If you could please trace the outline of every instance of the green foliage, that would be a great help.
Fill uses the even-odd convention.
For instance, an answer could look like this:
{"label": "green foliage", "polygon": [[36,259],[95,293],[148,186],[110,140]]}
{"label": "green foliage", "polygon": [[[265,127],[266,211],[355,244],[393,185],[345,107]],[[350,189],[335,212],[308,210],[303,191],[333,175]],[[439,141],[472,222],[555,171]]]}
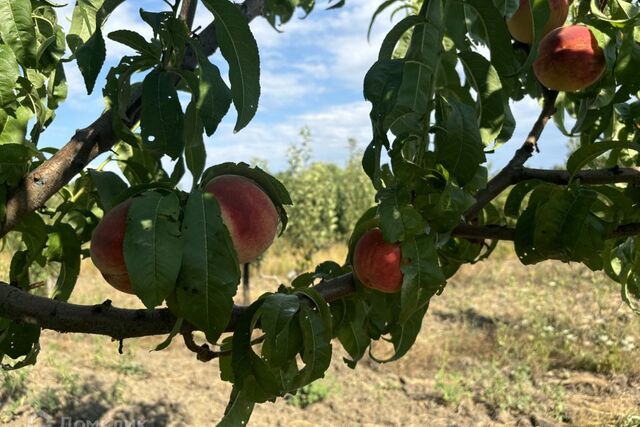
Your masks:
{"label": "green foliage", "polygon": [[290,249],[302,257],[304,263],[301,267],[306,268],[314,253],[333,244],[347,239],[361,213],[374,204],[374,192],[359,164],[360,153],[356,147],[356,141],[352,139],[348,140],[350,155],[344,168],[331,163],[311,162],[313,140],[309,129],[305,127],[300,130],[301,142],[291,145],[288,151],[288,170],[277,175],[289,191],[293,204],[288,210],[290,220],[287,230],[282,237]]}

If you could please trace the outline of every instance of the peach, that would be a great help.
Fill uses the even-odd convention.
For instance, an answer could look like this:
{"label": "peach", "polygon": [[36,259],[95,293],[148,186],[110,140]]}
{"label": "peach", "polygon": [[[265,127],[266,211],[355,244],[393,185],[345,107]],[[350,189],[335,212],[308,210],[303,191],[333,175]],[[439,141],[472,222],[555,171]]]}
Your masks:
{"label": "peach", "polygon": [[[514,15],[507,21],[507,26],[514,39],[530,45],[533,41],[533,22],[530,10],[530,0],[520,0],[520,4],[518,9]],[[563,25],[568,15],[569,4],[569,0],[548,0],[549,12],[549,16],[546,24],[543,29],[542,36],[544,36],[554,29]]]}
{"label": "peach", "polygon": [[393,293],[400,290],[403,282],[403,274],[400,267],[401,263],[401,252],[400,245],[396,243],[388,243],[384,241],[382,233],[379,228],[373,228],[365,233],[358,241],[355,247],[353,257],[353,266],[355,275],[360,281],[366,287],[387,293]]}
{"label": "peach", "polygon": [[237,255],[239,263],[243,264],[252,261],[264,252],[272,243],[277,233],[279,218],[278,213],[271,199],[256,183],[249,179],[238,175],[221,175],[211,180],[205,187],[205,191],[212,193],[220,205],[222,218],[230,233]]}
{"label": "peach", "polygon": [[605,69],[605,59],[604,54],[590,30],[586,26],[578,25],[573,25],[559,28],[549,33],[541,42],[539,46],[538,56],[533,64],[533,70],[540,83],[550,89],[569,92],[583,89],[595,83],[602,75]]}
{"label": "peach", "polygon": [[123,251],[123,246],[126,228],[127,214],[133,199],[129,199],[114,207],[106,213],[93,232],[90,247],[91,258],[94,264],[102,274],[105,280],[115,288],[125,293],[134,294],[126,266]]}

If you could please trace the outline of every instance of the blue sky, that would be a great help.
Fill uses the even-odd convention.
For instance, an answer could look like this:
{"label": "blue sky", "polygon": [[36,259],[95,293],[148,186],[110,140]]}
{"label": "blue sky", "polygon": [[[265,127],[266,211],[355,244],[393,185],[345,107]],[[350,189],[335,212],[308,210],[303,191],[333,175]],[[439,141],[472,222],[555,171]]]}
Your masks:
{"label": "blue sky", "polygon": [[[369,21],[380,0],[347,0],[346,6],[336,10],[325,10],[325,2],[319,2],[312,14],[304,20],[296,17],[282,27],[283,33],[275,32],[264,19],[258,18],[250,25],[260,48],[262,94],[257,115],[249,125],[237,134],[232,133],[236,117],[233,107],[213,137],[207,139],[208,166],[226,161],[249,161],[256,157],[266,160],[272,172],[285,168],[287,147],[299,140],[299,129],[306,125],[311,129],[313,140],[313,159],[343,164],[348,154],[347,138],[356,138],[360,147],[366,147],[371,137],[368,115],[370,107],[362,96],[362,83],[365,73],[375,61],[380,43],[392,24],[387,16],[381,16],[374,26],[370,42],[365,38]],[[75,129],[88,126],[104,109],[101,92],[106,72],[122,55],[132,53],[126,47],[107,40],[107,62],[92,96],[87,96],[80,74],[74,62],[65,66],[70,88],[68,100],[58,111],[56,120],[43,136],[42,145],[61,147],[73,134]],[[504,165],[524,139],[539,112],[538,102],[528,99],[513,105],[513,112],[518,124],[512,140],[488,156],[492,171]],[[123,28],[136,31],[147,37],[151,35],[149,28],[139,17],[137,9],[156,10],[165,4],[156,0],[128,0],[111,16],[104,33]],[[527,165],[538,167],[550,167],[563,161],[566,154],[566,140],[551,123],[545,130],[540,144],[541,150]],[[211,19],[210,13],[200,5],[194,24],[205,26]],[[59,11],[62,23],[67,28],[74,2]],[[218,53],[211,58],[227,74],[223,58]]]}

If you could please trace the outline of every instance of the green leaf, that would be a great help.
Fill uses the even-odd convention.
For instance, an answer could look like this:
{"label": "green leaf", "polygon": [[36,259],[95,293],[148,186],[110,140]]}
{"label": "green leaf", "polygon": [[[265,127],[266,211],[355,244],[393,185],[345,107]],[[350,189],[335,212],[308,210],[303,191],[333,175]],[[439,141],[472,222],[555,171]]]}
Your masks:
{"label": "green leaf", "polygon": [[30,261],[40,259],[47,240],[48,228],[43,219],[38,213],[30,213],[24,217],[18,225],[15,230],[21,233],[21,237],[27,248]]}
{"label": "green leaf", "polygon": [[[491,62],[500,75],[507,76],[513,75],[517,73],[519,68],[511,43],[511,36],[506,26],[505,19],[498,10],[486,0],[458,0],[457,3],[469,6],[473,8],[481,22],[487,34],[491,55]],[[456,7],[452,5],[449,7]]]}
{"label": "green leaf", "polygon": [[388,32],[383,41],[380,48],[378,58],[379,61],[391,59],[395,50],[395,48],[398,42],[408,30],[419,24],[423,24],[425,21],[424,17],[417,15],[410,15],[400,21]]}
{"label": "green leaf", "polygon": [[48,235],[47,246],[45,253],[46,258],[50,261],[55,261],[60,263],[60,269],[56,284],[51,296],[54,299],[64,301],[68,300],[75,286],[80,272],[81,256],[81,243],[74,229],[68,224],[61,223],[54,226]]}
{"label": "green leaf", "polygon": [[237,132],[246,126],[254,116],[257,110],[260,94],[260,88],[259,79],[260,75],[258,47],[249,27],[247,20],[239,8],[234,4],[226,0],[203,0],[204,5],[212,12],[215,18],[215,26],[217,39],[223,56],[229,64],[229,76],[231,84],[231,92],[234,105],[238,113],[238,116],[234,130]]}
{"label": "green leaf", "polygon": [[583,145],[573,152],[569,157],[567,161],[567,169],[571,176],[570,181],[572,181],[576,173],[585,165],[594,159],[611,150],[627,149],[636,151],[640,151],[640,145],[633,143],[628,143],[616,141],[605,141],[592,144]]}
{"label": "green leaf", "polygon": [[174,337],[180,333],[184,319],[182,318],[178,318],[175,323],[172,329],[166,339],[155,347],[153,351],[161,351],[169,347]]}
{"label": "green leaf", "polygon": [[300,300],[296,295],[276,294],[272,294],[265,298],[260,310],[260,325],[265,335],[261,351],[263,359],[272,367],[285,367],[296,355],[300,349],[302,343],[302,339],[297,322],[292,327],[292,323],[300,307]]}
{"label": "green leaf", "polygon": [[190,43],[195,51],[198,59],[199,67],[199,91],[198,100],[196,105],[201,119],[209,136],[215,132],[222,119],[227,113],[231,104],[232,98],[231,92],[222,78],[218,67],[212,64],[196,43]]}
{"label": "green leaf", "polygon": [[536,214],[536,222],[533,237],[536,250],[547,258],[559,259],[563,261],[578,261],[583,262],[592,269],[597,270],[602,268],[602,257],[607,229],[603,221],[591,213],[591,209],[597,198],[597,193],[590,189],[581,188],[577,190],[560,190],[554,191],[549,199],[538,207]]}
{"label": "green leaf", "polygon": [[154,61],[159,61],[161,52],[159,47],[149,42],[142,36],[138,33],[130,30],[117,30],[108,34],[108,38],[129,47]]}
{"label": "green leaf", "polygon": [[184,247],[189,249],[183,253],[182,265],[177,285],[177,297],[179,308],[179,315],[205,332],[207,339],[214,344],[226,327],[230,319],[233,305],[233,300],[240,278],[240,271],[230,235],[222,220],[219,205],[211,194],[192,191],[185,207],[182,232]]}
{"label": "green leaf", "polygon": [[32,9],[30,0],[0,0],[0,36],[5,44],[9,46],[14,53],[17,60],[20,64],[26,67],[32,67],[36,62],[36,55],[37,49],[36,38],[32,16]]}
{"label": "green leaf", "polygon": [[15,89],[16,82],[19,76],[19,67],[13,52],[7,45],[0,45],[0,108],[4,107],[13,102],[16,97],[14,89]]}
{"label": "green leaf", "polygon": [[403,283],[401,291],[401,300],[399,318],[400,323],[408,322],[416,311],[420,311],[424,305],[428,303],[429,299],[439,291],[445,285],[445,278],[439,265],[434,234],[420,236],[403,241],[401,245],[402,259],[401,269],[403,273]]}
{"label": "green leaf", "polygon": [[178,197],[173,193],[164,196],[157,192],[148,192],[139,197],[134,198],[127,215],[127,225],[123,248],[125,261],[134,291],[148,309],[159,305],[173,292],[180,269],[182,258],[182,246],[179,217],[180,213],[180,207]]}
{"label": "green leaf", "polygon": [[141,130],[143,141],[148,147],[157,152],[169,155],[174,160],[181,154],[184,147],[183,120],[183,114],[175,87],[171,77],[168,73],[158,70],[154,70],[145,77],[143,84],[141,118]]}
{"label": "green leaf", "polygon": [[602,21],[608,22],[609,23],[616,27],[622,28],[627,24],[633,24],[633,21],[637,21],[640,16],[640,8],[638,5],[627,2],[616,0],[615,3],[618,7],[618,11],[624,11],[621,18],[611,17],[604,13],[601,9],[600,3],[595,0],[591,0],[590,5],[590,10],[592,14]]}
{"label": "green leaf", "polygon": [[31,283],[29,269],[33,261],[30,258],[30,252],[28,251],[21,251],[15,252],[11,260],[9,272],[9,281],[12,286],[16,286],[22,289],[26,289]]}
{"label": "green leaf", "polygon": [[628,85],[636,90],[640,87],[640,83],[637,78],[637,70],[640,69],[640,45],[638,41],[640,40],[640,29],[637,26],[628,28],[621,36],[622,40],[619,48],[614,70],[616,80],[619,84]]}
{"label": "green leaf", "polygon": [[72,52],[73,52],[93,34],[97,28],[96,23],[96,14],[103,2],[103,0],[76,0],[72,15],[72,19],[67,38],[68,44]]}
{"label": "green leaf", "polygon": [[386,123],[385,127],[391,128],[393,123],[407,114],[415,114],[419,116],[427,113],[431,107],[436,71],[442,49],[442,41],[444,34],[444,8],[442,0],[431,0],[426,7],[424,13],[425,23],[416,25],[413,31],[410,44],[404,62],[402,82],[398,91],[393,113]]}
{"label": "green leaf", "polygon": [[[12,322],[8,329],[4,333],[0,334],[0,361],[5,355],[15,360],[21,357],[27,357],[18,366],[2,365],[2,369],[16,369],[21,366],[35,363],[35,358],[39,350],[40,327],[32,324]],[[29,361],[30,354],[32,356]]]}
{"label": "green leaf", "polygon": [[333,306],[342,307],[344,316],[339,325],[335,326],[333,332],[349,355],[351,359],[344,359],[347,364],[350,368],[354,368],[356,364],[364,355],[370,343],[370,339],[367,333],[366,326],[366,304],[362,301],[351,299],[347,299],[336,302]]}
{"label": "green leaf", "polygon": [[231,363],[233,371],[234,386],[245,393],[246,399],[256,403],[274,399],[280,391],[277,379],[264,360],[255,353],[251,346],[251,335],[257,320],[256,315],[264,302],[264,298],[259,299],[248,307],[237,320],[232,343],[233,352],[231,358]]}
{"label": "green leaf", "polygon": [[79,47],[75,52],[77,63],[85,82],[88,95],[92,93],[98,76],[105,61],[106,53],[105,43],[100,29],[97,29],[86,42]]}
{"label": "green leaf", "polygon": [[195,103],[192,100],[188,105],[185,112],[184,127],[185,153],[186,164],[193,177],[193,188],[195,188],[203,172],[206,161],[206,151],[203,139],[203,124],[201,120]]}
{"label": "green leaf", "polygon": [[520,5],[520,0],[493,0],[493,3],[503,17],[507,19],[511,18],[518,9]]}
{"label": "green leaf", "polygon": [[5,183],[11,187],[17,186],[23,177],[29,170],[30,162],[35,153],[32,149],[26,146],[18,144],[4,144],[0,146],[0,184]]}
{"label": "green leaf", "polygon": [[477,92],[477,108],[478,120],[482,141],[487,145],[498,137],[502,129],[502,125],[505,118],[505,109],[508,105],[505,100],[499,75],[488,60],[481,55],[475,52],[467,51],[469,52],[460,52],[458,55],[464,67],[466,76],[469,81]]}
{"label": "green leaf", "polygon": [[67,37],[67,42],[70,48],[73,53],[94,34],[94,32],[101,28],[103,23],[108,17],[124,0],[76,0],[73,11],[71,23]]}
{"label": "green leaf", "polygon": [[386,0],[381,3],[373,14],[370,20],[367,32],[367,41],[370,41],[370,37],[372,28],[377,16],[390,6],[397,2],[397,0]]}
{"label": "green leaf", "polygon": [[47,107],[50,109],[57,109],[60,104],[65,100],[68,94],[68,87],[62,62],[59,62],[53,72],[53,74],[49,79],[47,89]]}
{"label": "green leaf", "polygon": [[425,225],[421,215],[416,209],[408,204],[408,196],[405,201],[398,195],[398,191],[393,189],[384,190],[379,194],[380,204],[378,210],[380,218],[380,225],[385,241],[390,242],[399,242],[410,236],[416,235],[424,232]]}
{"label": "green leaf", "polygon": [[301,305],[298,315],[301,330],[304,349],[301,354],[301,358],[305,365],[296,376],[293,381],[293,388],[299,388],[323,377],[330,364],[332,352],[331,337],[330,331],[319,313],[305,305]]}
{"label": "green leaf", "polygon": [[506,216],[514,219],[518,219],[522,203],[527,194],[540,185],[545,183],[539,180],[527,180],[529,181],[524,181],[517,184],[512,188],[508,195],[504,205],[504,212]]}
{"label": "green leaf", "polygon": [[110,210],[114,205],[113,201],[116,197],[128,188],[125,182],[118,175],[113,172],[107,171],[100,171],[93,169],[88,169],[88,172],[95,186],[99,199],[101,208],[106,212]]}
{"label": "green leaf", "polygon": [[405,355],[413,345],[421,328],[424,317],[428,309],[429,304],[427,303],[420,308],[419,310],[415,311],[407,321],[403,323],[398,323],[393,326],[390,333],[395,352],[393,356],[384,360],[377,360],[381,363],[387,363],[397,360]]}
{"label": "green leaf", "polygon": [[449,99],[448,109],[444,109],[445,122],[443,128],[446,129],[444,136],[436,139],[436,153],[437,161],[443,165],[457,180],[460,186],[464,186],[467,182],[471,181],[480,165],[486,161],[483,149],[483,144],[474,109],[467,105]]}
{"label": "green leaf", "polygon": [[230,400],[225,411],[224,416],[217,425],[219,427],[231,427],[247,425],[255,405],[255,402],[248,398],[246,391],[234,386],[231,392]]}

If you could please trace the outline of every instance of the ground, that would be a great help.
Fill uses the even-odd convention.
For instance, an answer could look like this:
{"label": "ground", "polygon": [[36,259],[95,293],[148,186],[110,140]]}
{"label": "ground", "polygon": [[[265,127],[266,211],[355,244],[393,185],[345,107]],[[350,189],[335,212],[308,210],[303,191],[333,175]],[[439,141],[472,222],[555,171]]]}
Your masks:
{"label": "ground", "polygon": [[[443,295],[434,298],[419,337],[411,351],[402,360],[382,366],[365,357],[353,371],[342,362],[343,350],[334,342],[334,359],[326,377],[294,396],[257,406],[249,425],[260,426],[496,426],[640,426],[640,318],[621,302],[618,287],[601,273],[593,273],[578,265],[547,262],[531,267],[523,266],[502,246],[494,260],[464,267],[449,283]],[[212,426],[224,410],[230,387],[219,379],[217,362],[201,363],[177,340],[163,352],[149,352],[164,338],[158,337],[124,341],[124,354],[118,355],[118,344],[105,337],[62,334],[45,331],[38,365],[16,372],[0,374],[0,422],[9,426],[46,425],[123,425],[122,420],[135,421],[144,426]],[[108,297],[118,306],[138,306],[133,297],[115,294],[87,261],[72,301],[85,304],[99,303]],[[286,271],[291,268],[281,256],[272,255],[263,262],[261,276],[253,278],[251,298],[276,287],[277,277],[286,282]],[[342,259],[344,248],[333,248],[317,257]],[[381,354],[387,349],[378,344],[373,351]]]}

